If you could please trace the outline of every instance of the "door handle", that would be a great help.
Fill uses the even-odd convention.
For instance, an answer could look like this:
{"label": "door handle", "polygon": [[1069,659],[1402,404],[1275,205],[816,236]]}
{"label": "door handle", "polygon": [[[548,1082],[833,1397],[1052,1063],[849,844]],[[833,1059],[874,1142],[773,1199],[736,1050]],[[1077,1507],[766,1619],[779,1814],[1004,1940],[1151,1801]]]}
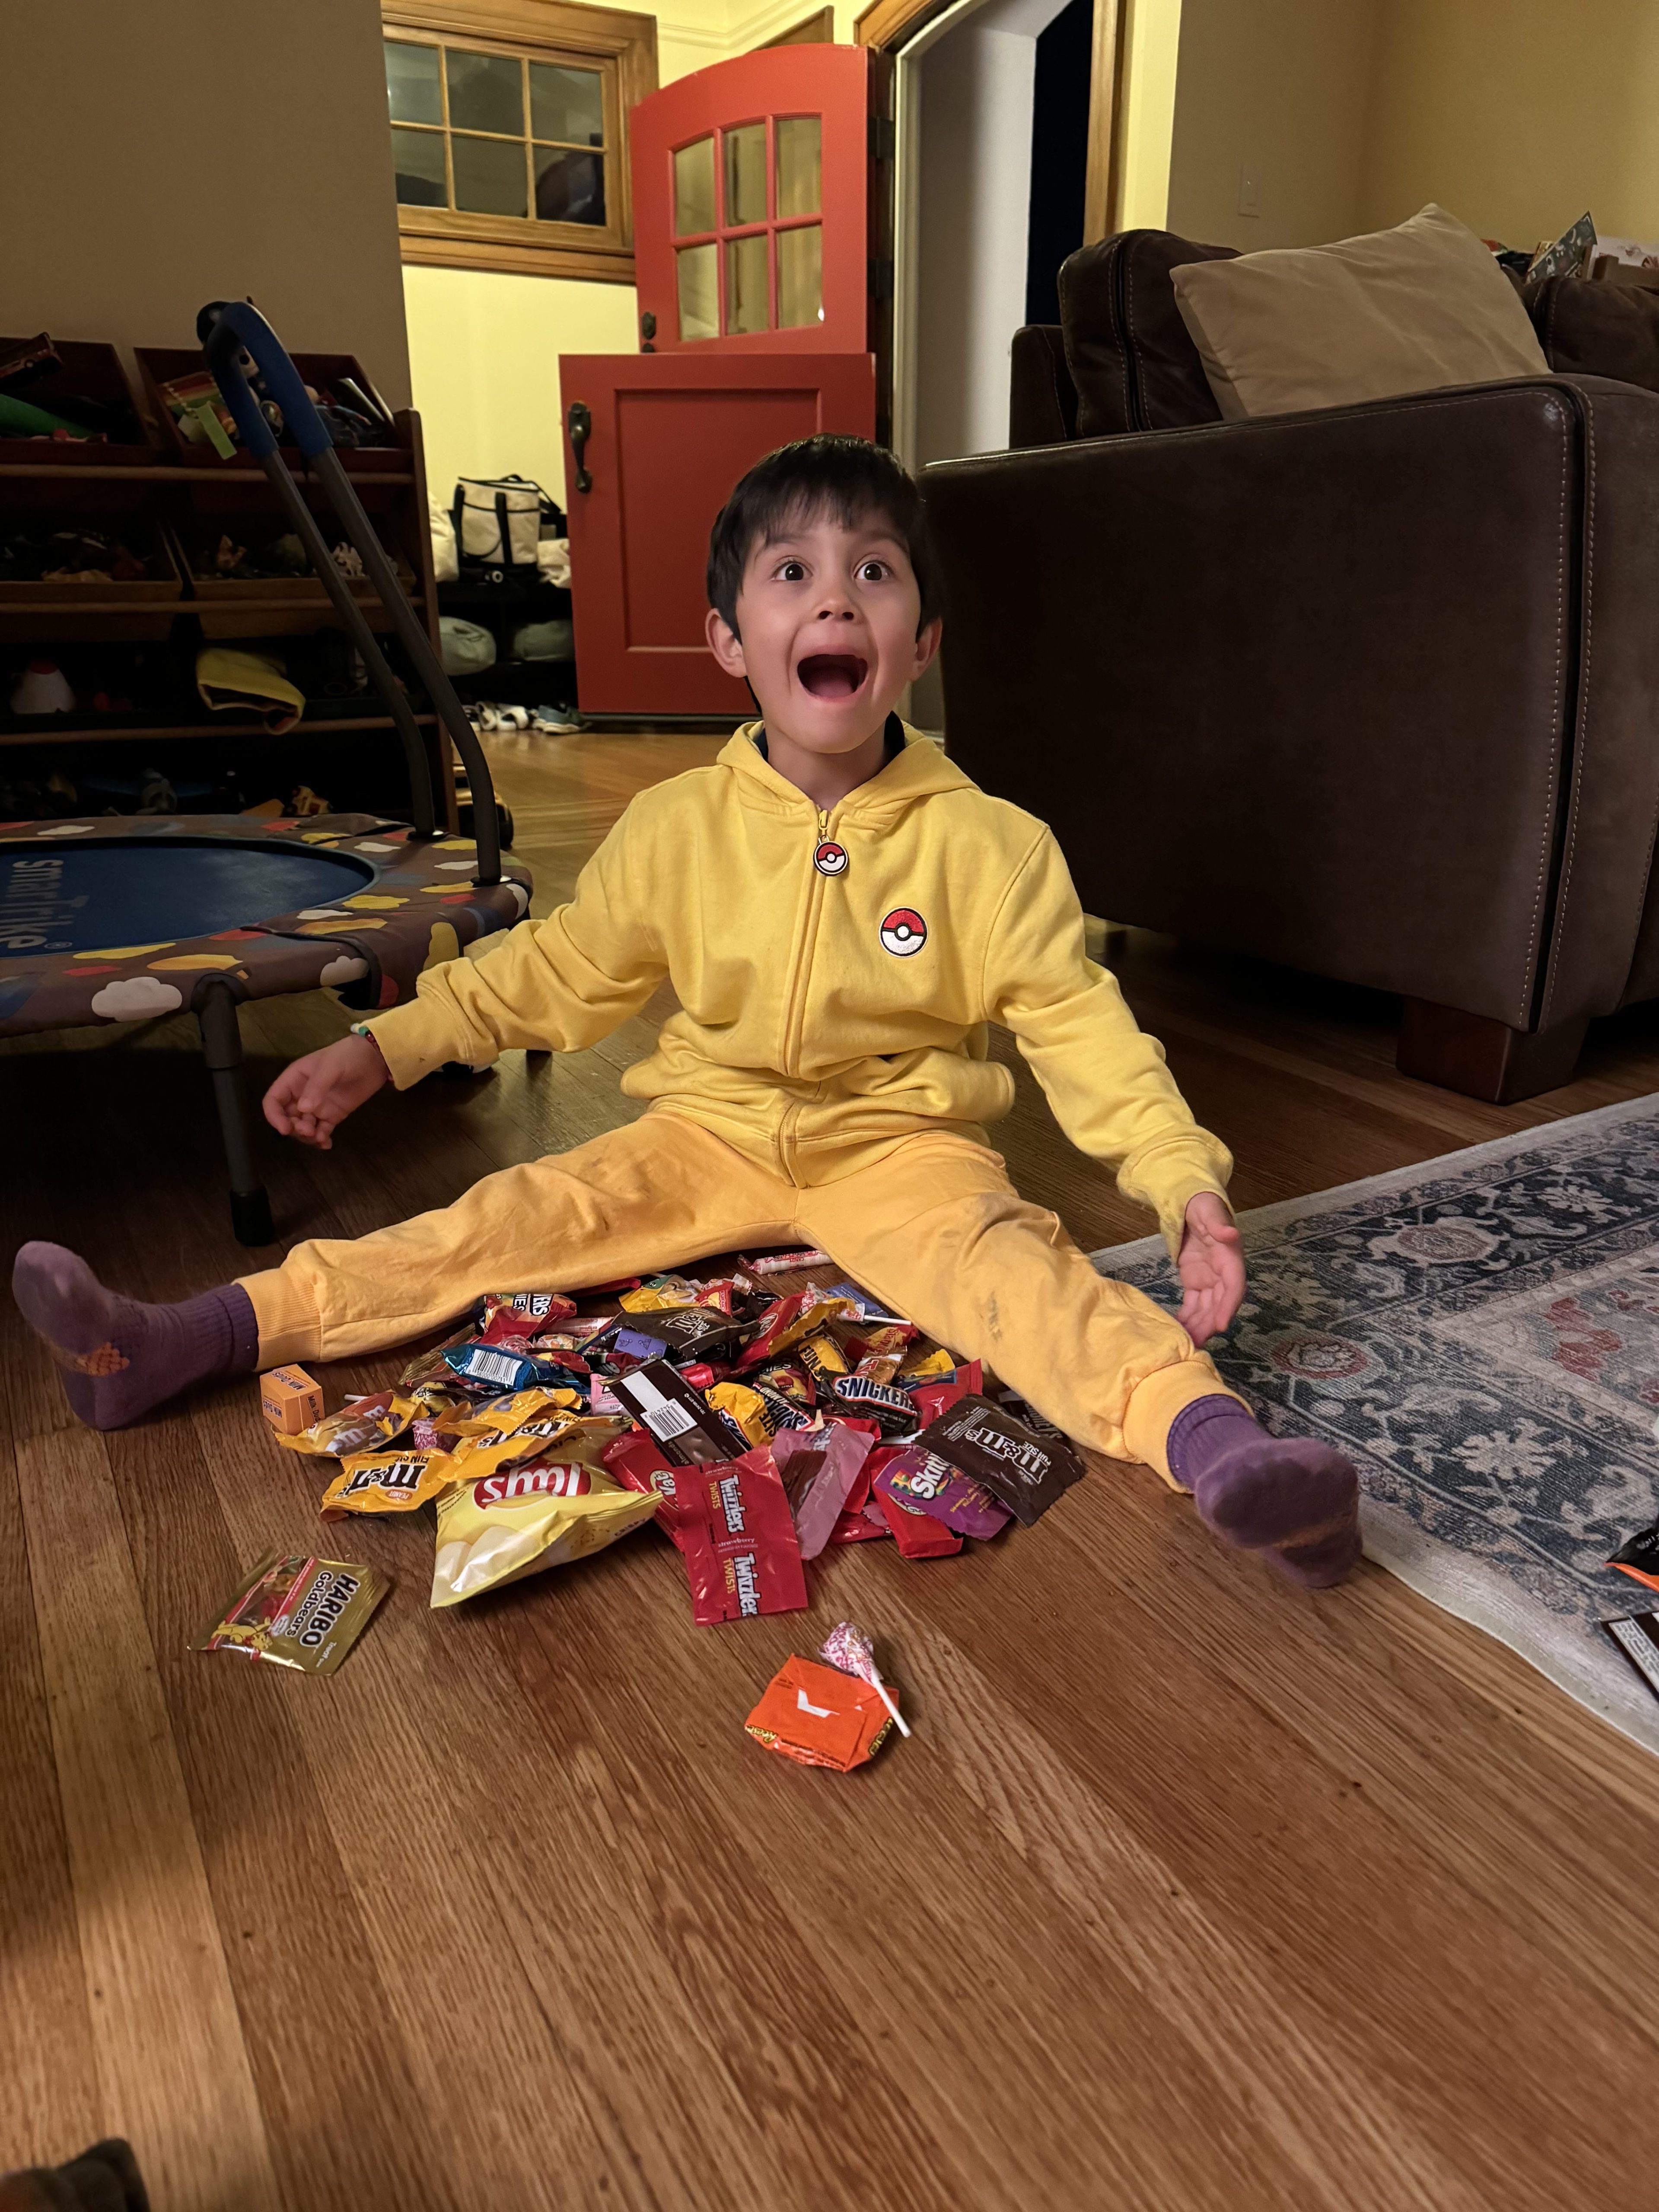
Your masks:
{"label": "door handle", "polygon": [[581,494],[591,492],[593,479],[584,463],[584,448],[592,434],[592,418],[589,405],[578,400],[572,403],[567,411],[566,427],[576,465],[576,489]]}

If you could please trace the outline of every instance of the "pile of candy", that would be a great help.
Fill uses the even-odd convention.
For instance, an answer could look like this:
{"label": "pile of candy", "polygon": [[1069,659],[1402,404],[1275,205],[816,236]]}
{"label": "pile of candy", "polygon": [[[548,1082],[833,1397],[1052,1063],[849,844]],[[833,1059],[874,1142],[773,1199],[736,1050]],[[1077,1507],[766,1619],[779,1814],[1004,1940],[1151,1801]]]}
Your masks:
{"label": "pile of candy", "polygon": [[[771,1292],[763,1276],[823,1262],[822,1254],[794,1253],[754,1261],[719,1280],[668,1274],[604,1286],[618,1309],[582,1315],[575,1298],[551,1290],[493,1293],[463,1334],[409,1364],[395,1386],[278,1440],[290,1449],[339,1461],[321,1501],[322,1517],[403,1512],[435,1501],[437,1527],[431,1605],[443,1607],[597,1551],[655,1517],[683,1556],[695,1620],[705,1625],[807,1607],[806,1565],[838,1544],[892,1539],[907,1560],[942,1557],[1041,1515],[1083,1471],[1068,1441],[1011,1396],[990,1397],[978,1362],[961,1363],[852,1283]],[[832,1665],[870,1684],[878,1724],[857,1731],[864,1757],[897,1715],[863,1646],[845,1624]],[[274,1378],[290,1395],[310,1378],[288,1370]]]}

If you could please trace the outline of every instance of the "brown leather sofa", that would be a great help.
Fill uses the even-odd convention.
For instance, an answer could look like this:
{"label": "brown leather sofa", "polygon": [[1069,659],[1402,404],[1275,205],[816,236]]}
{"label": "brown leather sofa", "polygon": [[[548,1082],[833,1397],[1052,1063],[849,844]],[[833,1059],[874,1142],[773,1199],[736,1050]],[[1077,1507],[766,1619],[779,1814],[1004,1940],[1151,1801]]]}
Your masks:
{"label": "brown leather sofa", "polygon": [[[1585,372],[1598,356],[1595,302],[1555,293],[1532,303],[1543,338],[1569,324],[1571,373],[1224,424],[1175,307],[1169,268],[1229,252],[1141,230],[1082,250],[1061,272],[1062,326],[1025,328],[1016,337],[1010,452],[935,465],[924,482],[943,560],[948,617],[944,674],[950,750],[973,777],[1053,823],[1089,911],[1402,995],[1401,1070],[1474,1096],[1510,1101],[1566,1080],[1590,1018],[1659,994],[1659,893],[1650,883],[1659,801],[1659,391]],[[1656,344],[1648,381],[1659,388],[1659,297],[1577,282],[1577,295],[1620,291],[1608,355],[1625,376],[1643,364],[1641,317]]]}

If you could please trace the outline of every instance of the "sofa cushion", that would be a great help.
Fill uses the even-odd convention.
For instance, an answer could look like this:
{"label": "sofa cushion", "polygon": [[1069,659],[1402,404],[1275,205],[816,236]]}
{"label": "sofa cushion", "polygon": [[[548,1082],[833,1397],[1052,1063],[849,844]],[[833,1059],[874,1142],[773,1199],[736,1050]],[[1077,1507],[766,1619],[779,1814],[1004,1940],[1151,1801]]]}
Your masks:
{"label": "sofa cushion", "polygon": [[1530,289],[1528,307],[1551,367],[1558,373],[1595,375],[1659,391],[1659,289],[1572,277],[1552,277]]}
{"label": "sofa cushion", "polygon": [[1169,273],[1175,265],[1232,258],[1233,248],[1195,244],[1168,232],[1141,229],[1122,233],[1074,252],[1061,267],[1058,285],[1066,361],[1077,395],[1076,435],[1085,438],[1142,429],[1177,428],[1219,419],[1218,410],[1192,339],[1177,310]]}
{"label": "sofa cushion", "polygon": [[1481,240],[1443,210],[1431,204],[1398,228],[1314,248],[1269,250],[1220,262],[1175,267],[1170,276],[1178,310],[1191,333],[1223,417],[1231,420],[1346,405],[1412,392],[1546,374],[1549,368],[1521,299]]}

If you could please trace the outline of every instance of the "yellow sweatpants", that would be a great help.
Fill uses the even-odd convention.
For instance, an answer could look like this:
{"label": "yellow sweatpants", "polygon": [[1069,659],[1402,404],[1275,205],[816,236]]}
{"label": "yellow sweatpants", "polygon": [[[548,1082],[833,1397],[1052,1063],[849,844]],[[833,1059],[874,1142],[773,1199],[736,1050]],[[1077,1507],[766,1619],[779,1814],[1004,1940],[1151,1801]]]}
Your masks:
{"label": "yellow sweatpants", "polygon": [[354,1240],[316,1240],[298,1245],[278,1267],[242,1279],[259,1322],[260,1364],[345,1358],[400,1343],[455,1319],[485,1291],[541,1287],[570,1289],[677,1267],[716,1253],[783,1243],[819,1246],[857,1282],[963,1358],[978,1358],[1070,1436],[1114,1457],[1149,1463],[1171,1480],[1164,1444],[1174,1417],[1192,1400],[1227,1391],[1213,1365],[1176,1322],[1137,1290],[1097,1273],[1052,1214],[1020,1199],[994,1151],[949,1133],[911,1135],[874,1164],[802,1189],[763,1169],[694,1122],[656,1111],[574,1150],[485,1176],[454,1204]]}

